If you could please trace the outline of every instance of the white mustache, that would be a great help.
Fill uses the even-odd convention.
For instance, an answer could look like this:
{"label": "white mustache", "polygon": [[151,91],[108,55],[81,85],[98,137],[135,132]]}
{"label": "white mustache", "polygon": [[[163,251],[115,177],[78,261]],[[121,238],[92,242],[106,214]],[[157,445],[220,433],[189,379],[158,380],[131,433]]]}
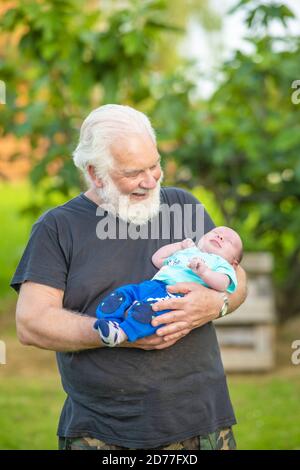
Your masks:
{"label": "white mustache", "polygon": [[[160,182],[157,182],[157,186],[153,189],[146,189],[140,188],[127,195],[122,195],[112,180],[108,177],[105,183],[104,187],[98,189],[97,192],[100,199],[102,208],[113,214],[117,214],[122,219],[126,222],[133,223],[137,225],[142,225],[148,222],[153,217],[157,215],[159,211],[160,201]],[[148,199],[134,202],[130,199],[130,194],[148,195]]]}

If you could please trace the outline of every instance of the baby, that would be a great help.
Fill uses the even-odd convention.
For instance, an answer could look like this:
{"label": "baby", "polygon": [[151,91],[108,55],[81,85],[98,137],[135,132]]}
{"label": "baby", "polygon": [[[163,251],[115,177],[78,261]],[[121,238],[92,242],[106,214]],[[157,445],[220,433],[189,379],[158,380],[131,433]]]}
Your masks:
{"label": "baby", "polygon": [[[97,309],[96,313],[98,319],[94,326],[99,332],[103,343],[111,347],[115,346],[126,340],[133,342],[140,338],[153,335],[159,327],[153,327],[151,321],[156,316],[162,314],[170,310],[154,312],[151,306],[156,302],[163,299],[173,297],[181,297],[181,294],[170,294],[166,289],[168,285],[172,285],[178,282],[196,282],[221,292],[234,292],[237,286],[237,282],[235,270],[242,258],[243,247],[239,235],[233,230],[224,226],[215,228],[203,236],[197,245],[190,239],[164,246],[157,250],[152,257],[152,262],[159,270],[152,279],[138,284],[130,284],[122,286],[114,291],[102,300]],[[127,317],[124,315],[128,308]]]}

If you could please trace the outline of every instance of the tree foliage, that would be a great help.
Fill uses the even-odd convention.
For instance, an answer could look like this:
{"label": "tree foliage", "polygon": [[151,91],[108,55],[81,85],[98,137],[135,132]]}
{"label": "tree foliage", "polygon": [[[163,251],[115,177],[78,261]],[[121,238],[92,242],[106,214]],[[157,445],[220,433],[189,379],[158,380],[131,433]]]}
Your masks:
{"label": "tree foliage", "polygon": [[[129,1],[126,8],[116,10],[110,16],[99,9],[98,3],[84,2],[77,0],[44,0],[40,2],[29,0],[16,2],[6,10],[1,20],[2,31],[8,35],[0,66],[1,79],[7,83],[7,103],[1,114],[2,135],[12,134],[19,138],[27,138],[30,142],[33,168],[30,178],[35,185],[44,181],[49,191],[57,190],[67,195],[71,189],[79,185],[78,176],[70,157],[78,136],[78,128],[83,118],[92,109],[102,104],[114,102],[138,106],[142,110],[148,108],[153,101],[152,94],[161,87],[164,79],[155,67],[157,60],[155,51],[163,34],[173,35],[179,30],[166,21],[166,5],[163,0]],[[47,178],[49,172],[56,177]]]}
{"label": "tree foliage", "polygon": [[246,248],[253,250],[268,249],[274,254],[276,266],[277,293],[277,305],[283,318],[300,311],[300,300],[298,285],[300,274],[300,245],[299,236],[300,214],[300,105],[292,102],[292,84],[299,76],[300,37],[290,37],[287,32],[283,37],[275,37],[270,34],[270,24],[274,19],[280,20],[284,26],[288,18],[292,17],[292,11],[277,4],[252,5],[258,2],[241,1],[239,8],[247,4],[247,23],[250,27],[256,21],[256,27],[251,29],[248,39],[252,47],[252,54],[237,50],[232,59],[222,65],[223,82],[205,106],[199,107],[191,116],[190,131],[186,133],[177,150],[178,161],[191,169],[194,176],[194,183],[199,182],[213,193],[226,223],[237,227],[244,239]]}

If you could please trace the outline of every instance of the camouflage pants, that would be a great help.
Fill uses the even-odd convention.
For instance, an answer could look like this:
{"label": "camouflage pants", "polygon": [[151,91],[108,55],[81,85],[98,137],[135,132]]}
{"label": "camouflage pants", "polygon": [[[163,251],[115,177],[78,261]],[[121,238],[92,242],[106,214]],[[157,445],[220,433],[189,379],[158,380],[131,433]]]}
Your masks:
{"label": "camouflage pants", "polygon": [[[232,450],[236,449],[236,442],[231,428],[226,428],[212,433],[205,436],[198,436],[184,440],[184,441],[172,443],[171,444],[146,450]],[[59,438],[59,449],[62,450],[136,450],[106,443],[98,439],[86,437],[82,437],[78,438]]]}

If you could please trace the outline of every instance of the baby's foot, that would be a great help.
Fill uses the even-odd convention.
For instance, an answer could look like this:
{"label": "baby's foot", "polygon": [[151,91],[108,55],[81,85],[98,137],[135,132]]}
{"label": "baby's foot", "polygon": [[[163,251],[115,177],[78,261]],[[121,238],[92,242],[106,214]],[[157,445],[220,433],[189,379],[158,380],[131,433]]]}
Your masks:
{"label": "baby's foot", "polygon": [[125,333],[120,327],[118,323],[113,321],[108,321],[100,318],[97,322],[97,327],[101,338],[103,342],[106,346],[113,347],[121,343],[127,339],[127,335]]}

